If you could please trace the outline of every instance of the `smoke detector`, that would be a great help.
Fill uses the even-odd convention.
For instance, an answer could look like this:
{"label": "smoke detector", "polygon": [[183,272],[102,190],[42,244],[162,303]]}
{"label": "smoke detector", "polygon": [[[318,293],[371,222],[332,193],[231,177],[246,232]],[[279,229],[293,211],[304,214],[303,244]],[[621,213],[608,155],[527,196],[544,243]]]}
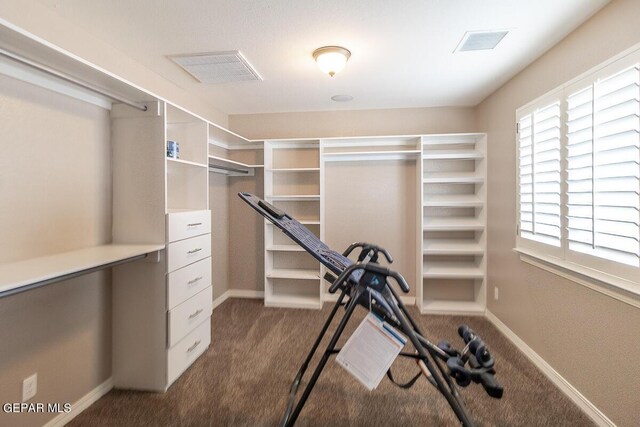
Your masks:
{"label": "smoke detector", "polygon": [[201,83],[210,84],[217,84],[234,82],[263,80],[239,51],[226,51],[224,52],[214,52],[184,55],[172,55],[168,57]]}
{"label": "smoke detector", "polygon": [[454,52],[472,51],[485,50],[493,50],[503,39],[507,35],[509,31],[505,30],[492,30],[490,31],[474,31],[466,32],[456,48]]}

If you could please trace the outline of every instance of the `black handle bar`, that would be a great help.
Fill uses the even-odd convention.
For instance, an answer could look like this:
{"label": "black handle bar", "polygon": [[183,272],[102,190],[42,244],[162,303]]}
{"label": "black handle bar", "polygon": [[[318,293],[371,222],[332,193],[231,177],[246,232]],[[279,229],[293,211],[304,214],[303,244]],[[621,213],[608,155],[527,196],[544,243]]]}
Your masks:
{"label": "black handle bar", "polygon": [[398,272],[392,271],[385,267],[383,267],[377,264],[369,263],[362,264],[353,264],[347,267],[333,283],[329,289],[329,293],[335,293],[346,280],[350,277],[352,273],[358,270],[362,270],[387,277],[392,277],[398,284],[404,293],[408,293],[410,289],[408,284],[404,278]]}
{"label": "black handle bar", "polygon": [[373,249],[376,253],[381,252],[385,257],[389,263],[393,263],[393,258],[386,249],[383,248],[376,245],[364,242],[354,242],[344,251],[343,256],[349,256],[351,252],[355,249],[359,247],[363,248],[363,253],[366,253]]}

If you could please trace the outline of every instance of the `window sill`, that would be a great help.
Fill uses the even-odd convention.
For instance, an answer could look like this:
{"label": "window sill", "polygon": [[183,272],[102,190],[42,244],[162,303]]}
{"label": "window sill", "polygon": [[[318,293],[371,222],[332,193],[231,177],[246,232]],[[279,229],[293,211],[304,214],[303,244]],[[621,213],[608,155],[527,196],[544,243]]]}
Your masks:
{"label": "window sill", "polygon": [[519,254],[521,261],[525,262],[570,280],[613,298],[626,303],[635,307],[640,308],[640,284],[595,270],[584,267],[552,256],[545,255],[528,249],[520,248],[512,249]]}

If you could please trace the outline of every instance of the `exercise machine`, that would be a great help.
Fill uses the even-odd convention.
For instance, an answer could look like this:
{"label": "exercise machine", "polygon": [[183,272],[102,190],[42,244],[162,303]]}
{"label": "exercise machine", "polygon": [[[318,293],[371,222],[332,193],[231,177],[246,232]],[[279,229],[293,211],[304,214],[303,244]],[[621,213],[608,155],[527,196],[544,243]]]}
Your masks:
{"label": "exercise machine", "polygon": [[[238,193],[239,197],[325,266],[328,271],[324,278],[331,284],[328,292],[340,294],[310,351],[296,375],[290,389],[289,400],[280,427],[289,427],[294,425],[330,357],[340,351],[337,344],[355,309],[360,306],[373,313],[384,322],[402,332],[414,348],[414,352],[401,352],[400,356],[414,359],[419,367],[419,373],[405,384],[398,384],[389,369],[386,375],[393,383],[403,388],[410,387],[422,376],[442,394],[462,425],[466,427],[475,425],[456,386],[465,387],[473,382],[481,384],[489,396],[499,399],[503,394],[503,388],[495,378],[495,363],[486,344],[472,329],[465,325],[459,327],[458,332],[465,345],[460,351],[444,340],[436,345],[427,339],[408,312],[391,283],[395,282],[403,293],[409,293],[409,286],[403,276],[379,263],[379,255],[383,256],[390,265],[394,259],[385,249],[370,243],[359,242],[351,245],[341,254],[331,249],[309,230],[285,212],[249,193]],[[300,398],[296,400],[305,372],[339,310],[344,305],[345,311]],[[356,248],[361,250],[356,262],[348,257]]]}

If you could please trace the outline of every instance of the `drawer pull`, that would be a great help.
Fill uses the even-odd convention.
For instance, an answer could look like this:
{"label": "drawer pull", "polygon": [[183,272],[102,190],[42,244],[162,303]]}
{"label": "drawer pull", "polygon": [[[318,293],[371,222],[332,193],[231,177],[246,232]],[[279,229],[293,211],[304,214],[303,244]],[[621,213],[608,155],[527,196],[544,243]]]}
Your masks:
{"label": "drawer pull", "polygon": [[202,222],[197,222],[199,223],[193,223],[187,224],[187,227],[197,227],[202,225]]}
{"label": "drawer pull", "polygon": [[198,309],[193,313],[190,315],[189,315],[188,319],[190,320],[197,317],[197,316],[203,312],[203,309]]}
{"label": "drawer pull", "polygon": [[201,276],[194,278],[194,279],[187,282],[188,285],[190,285],[194,284],[203,279],[203,276]]}
{"label": "drawer pull", "polygon": [[197,340],[192,346],[187,349],[187,353],[191,353],[194,350],[201,344],[201,340]]}
{"label": "drawer pull", "polygon": [[196,248],[198,249],[194,249],[187,252],[189,254],[193,254],[198,252],[202,250],[202,248]]}

